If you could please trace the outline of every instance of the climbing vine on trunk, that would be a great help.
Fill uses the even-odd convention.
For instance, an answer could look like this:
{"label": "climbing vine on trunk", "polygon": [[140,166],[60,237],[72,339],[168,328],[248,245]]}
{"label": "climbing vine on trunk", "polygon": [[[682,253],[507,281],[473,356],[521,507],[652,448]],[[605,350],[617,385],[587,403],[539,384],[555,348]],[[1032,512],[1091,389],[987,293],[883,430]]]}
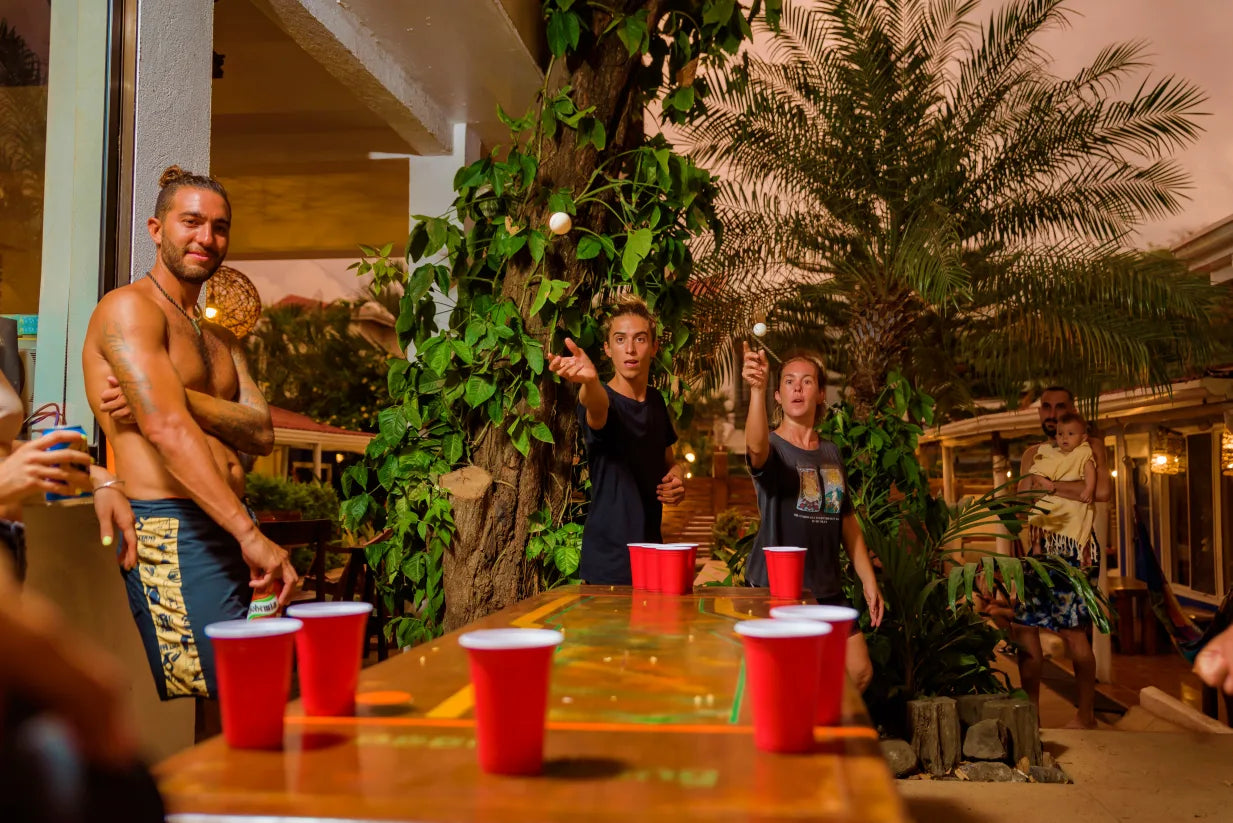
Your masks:
{"label": "climbing vine on trunk", "polygon": [[[415,357],[390,364],[387,402],[364,461],[344,472],[342,515],[349,529],[367,523],[390,532],[367,551],[387,606],[410,604],[410,611],[390,624],[399,645],[417,643],[527,596],[548,579],[569,578],[577,569],[580,540],[574,503],[575,393],[555,381],[545,368],[546,351],[560,351],[567,335],[598,359],[602,340],[595,304],[623,288],[643,296],[661,321],[661,347],[651,377],[678,415],[684,411],[681,383],[673,377],[673,360],[690,342],[690,239],[715,230],[715,179],[658,137],[643,134],[647,104],[658,102],[665,121],[685,122],[705,111],[706,82],[698,72],[699,60],[722,60],[750,36],[750,19],[763,12],[774,23],[781,0],[764,0],[745,10],[734,0],[544,0],[543,11],[551,57],[543,87],[530,111],[519,118],[501,112],[511,140],[455,174],[456,200],[446,216],[420,216],[408,239],[406,261],[390,260],[391,247],[366,249],[356,273],[372,275],[379,286],[396,281],[405,286],[396,329],[404,346],[414,345]],[[469,465],[479,468],[480,488],[455,498],[440,485],[441,476]],[[570,214],[573,230],[557,235],[547,226],[550,214]],[[449,321],[439,328],[435,319],[446,309]]]}

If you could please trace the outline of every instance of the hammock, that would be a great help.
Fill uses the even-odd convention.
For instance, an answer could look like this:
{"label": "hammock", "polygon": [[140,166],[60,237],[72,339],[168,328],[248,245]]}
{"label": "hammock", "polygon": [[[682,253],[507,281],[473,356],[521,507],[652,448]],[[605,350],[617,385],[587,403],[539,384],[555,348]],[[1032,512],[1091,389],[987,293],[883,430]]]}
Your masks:
{"label": "hammock", "polygon": [[1147,528],[1135,517],[1135,563],[1136,577],[1147,585],[1151,604],[1154,613],[1167,630],[1174,646],[1187,662],[1192,663],[1199,652],[1208,641],[1233,623],[1233,589],[1225,596],[1209,626],[1204,631],[1187,616],[1163,573],[1157,555],[1152,546]]}

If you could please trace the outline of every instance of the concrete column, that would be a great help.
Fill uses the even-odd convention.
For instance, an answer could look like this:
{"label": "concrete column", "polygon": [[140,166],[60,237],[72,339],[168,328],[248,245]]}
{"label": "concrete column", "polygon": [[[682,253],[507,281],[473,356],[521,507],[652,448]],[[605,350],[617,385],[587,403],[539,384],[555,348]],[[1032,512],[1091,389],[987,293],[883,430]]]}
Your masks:
{"label": "concrete column", "polygon": [[[453,125],[451,154],[439,156],[421,156],[392,154],[380,156],[389,159],[406,159],[409,165],[408,214],[408,232],[418,221],[415,216],[437,217],[445,214],[455,199],[453,180],[458,170],[480,158],[480,143],[478,133],[468,127],[466,123],[457,123]],[[442,300],[438,288],[432,285],[432,294],[437,303],[436,321],[439,327],[447,326],[453,300]],[[409,360],[415,357],[415,345],[409,345],[406,354]],[[440,252],[432,262],[439,262],[447,256]]]}
{"label": "concrete column", "polygon": [[51,9],[43,242],[39,312],[40,320],[34,381],[33,409],[50,402],[63,406],[68,422],[91,429],[92,419],[85,398],[80,359],[88,318],[98,300],[102,246],[103,198],[107,88],[108,4],[86,0],[57,0]]}
{"label": "concrete column", "polygon": [[[994,489],[1005,486],[1010,480],[1010,464],[1008,450],[1008,446],[999,433],[994,432],[991,442],[992,483]],[[1010,556],[1014,554],[1010,533],[999,517],[993,521],[993,533],[1000,536],[995,537],[995,549],[999,555]],[[1007,494],[1008,489],[1004,488],[996,496],[1001,497]]]}
{"label": "concrete column", "polygon": [[942,475],[943,497],[947,505],[953,506],[957,503],[956,488],[956,479],[954,475],[954,446],[943,445],[941,449]]}
{"label": "concrete column", "polygon": [[212,95],[213,3],[199,0],[138,0],[137,49],[132,181],[131,244],[131,279],[138,279],[152,268],[155,252],[146,227],[147,219],[153,215],[160,173],[172,163],[194,173],[209,174]]}
{"label": "concrete column", "polygon": [[1121,576],[1128,579],[1136,577],[1135,556],[1134,550],[1136,530],[1135,523],[1134,479],[1124,427],[1117,431],[1113,458],[1109,462],[1111,469],[1116,469],[1118,473],[1114,483],[1115,498],[1118,502],[1118,512],[1121,537],[1119,549],[1121,553],[1119,566]]}
{"label": "concrete column", "polygon": [[313,470],[314,476],[318,481],[322,480],[323,469],[322,452],[321,444],[319,442],[313,444]]}
{"label": "concrete column", "polygon": [[[409,156],[409,188],[408,203],[409,215],[439,216],[447,210],[455,197],[453,179],[460,168],[479,159],[480,145],[478,133],[468,128],[466,123],[457,123],[453,125],[451,154],[439,156]],[[408,226],[415,224],[412,218]]]}
{"label": "concrete column", "polygon": [[[1109,536],[1109,509],[1117,498],[1117,483],[1114,483],[1114,494],[1113,501],[1094,504],[1094,529],[1098,543],[1101,548],[1098,560],[1099,570],[1097,585],[1099,589],[1107,598],[1109,593],[1109,581],[1107,551]],[[1093,632],[1093,650],[1095,659],[1097,680],[1101,682],[1113,682],[1111,636],[1100,632]],[[1123,443],[1120,439],[1107,460],[1109,470],[1117,468]],[[1119,472],[1119,481],[1124,472]]]}

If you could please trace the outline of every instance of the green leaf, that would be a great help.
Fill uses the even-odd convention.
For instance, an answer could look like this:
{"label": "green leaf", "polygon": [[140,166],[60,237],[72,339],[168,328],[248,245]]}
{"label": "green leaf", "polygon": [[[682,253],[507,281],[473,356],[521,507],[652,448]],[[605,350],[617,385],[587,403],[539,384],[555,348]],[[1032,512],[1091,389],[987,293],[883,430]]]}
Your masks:
{"label": "green leaf", "polygon": [[665,99],[664,104],[666,108],[674,108],[683,112],[688,112],[693,108],[695,101],[695,89],[691,86],[679,88]]}
{"label": "green leaf", "polygon": [[552,212],[565,212],[572,215],[576,214],[576,206],[572,197],[568,189],[559,189],[551,194],[548,201],[548,209]]}
{"label": "green leaf", "polygon": [[591,117],[585,119],[580,123],[578,144],[579,150],[589,144],[594,146],[597,151],[603,151],[606,146],[606,131],[602,122],[595,118]]}
{"label": "green leaf", "polygon": [[524,457],[529,454],[530,446],[530,440],[528,430],[521,418],[515,418],[508,430],[512,443],[515,447]]}
{"label": "green leaf", "polygon": [[428,236],[426,227],[424,221],[420,221],[415,224],[410,234],[408,242],[408,258],[413,262],[420,260],[424,255],[428,242]]}
{"label": "green leaf", "polygon": [[536,383],[532,380],[528,380],[524,382],[524,389],[526,401],[528,406],[533,409],[539,408],[542,404],[542,398],[541,393]]}
{"label": "green leaf", "polygon": [[549,427],[543,422],[536,422],[531,428],[531,435],[536,439],[542,442],[554,445],[555,441],[553,435]]}
{"label": "green leaf", "polygon": [[450,345],[454,352],[465,365],[471,365],[474,361],[474,354],[471,346],[462,340],[455,339],[450,341]]}
{"label": "green leaf", "polygon": [[426,366],[435,374],[443,376],[448,368],[454,354],[453,349],[444,339],[436,338],[430,348],[422,352],[421,356]]}
{"label": "green leaf", "polygon": [[390,360],[387,375],[387,391],[391,397],[400,397],[407,387],[407,372],[412,367],[409,361],[400,358]]}
{"label": "green leaf", "polygon": [[411,557],[405,559],[401,569],[402,573],[414,583],[419,583],[423,581],[427,573],[428,565],[428,556],[424,551],[415,552]]}
{"label": "green leaf", "polygon": [[422,265],[416,268],[407,284],[404,296],[404,300],[408,301],[413,305],[419,302],[427,293],[432,283],[434,269],[433,265]]}
{"label": "green leaf", "polygon": [[735,0],[711,0],[710,4],[704,7],[702,19],[704,25],[725,24],[731,18],[735,5]]}
{"label": "green leaf", "polygon": [[538,313],[546,303],[551,292],[551,280],[546,277],[542,277],[537,291],[529,312],[533,315]]}
{"label": "green leaf", "polygon": [[496,390],[495,385],[480,375],[472,375],[467,379],[464,394],[464,401],[474,409],[489,399]]}
{"label": "green leaf", "polygon": [[443,441],[442,452],[443,458],[452,465],[458,462],[461,458],[463,454],[464,448],[463,438],[461,433],[455,432],[446,436]]}
{"label": "green leaf", "polygon": [[545,249],[547,245],[547,239],[539,230],[533,230],[529,235],[527,241],[527,245],[534,262],[539,263],[543,258]]}
{"label": "green leaf", "polygon": [[356,497],[348,499],[341,504],[341,509],[345,524],[348,528],[355,529],[363,519],[369,508],[373,503],[373,498],[367,492]]}
{"label": "green leaf", "polygon": [[653,235],[652,230],[643,228],[631,232],[628,236],[622,257],[622,268],[627,276],[633,277],[638,266],[651,250]]}
{"label": "green leaf", "polygon": [[378,423],[380,432],[391,444],[400,443],[408,428],[408,424],[400,408],[396,407],[382,409],[378,416]]}
{"label": "green leaf", "polygon": [[580,21],[575,13],[563,11],[556,11],[549,16],[547,26],[547,38],[550,50],[555,57],[563,57],[568,49],[576,48],[579,42],[581,30]]}
{"label": "green leaf", "polygon": [[532,371],[535,375],[539,375],[543,373],[544,367],[544,353],[542,344],[535,340],[527,338],[524,342],[524,354]]}
{"label": "green leaf", "polygon": [[618,36],[627,49],[630,56],[634,57],[645,50],[644,42],[647,38],[647,17],[648,13],[645,8],[626,18],[618,25],[617,31]]}
{"label": "green leaf", "polygon": [[587,234],[578,241],[576,255],[577,260],[585,260],[592,259],[598,256],[602,248],[602,244],[596,236]]}
{"label": "green leaf", "polygon": [[554,559],[554,563],[559,571],[566,576],[573,575],[577,570],[580,563],[581,551],[581,541],[563,541],[557,546]]}
{"label": "green leaf", "polygon": [[486,406],[486,410],[489,420],[494,424],[500,424],[504,416],[504,409],[502,396],[498,394],[494,394],[489,400]]}

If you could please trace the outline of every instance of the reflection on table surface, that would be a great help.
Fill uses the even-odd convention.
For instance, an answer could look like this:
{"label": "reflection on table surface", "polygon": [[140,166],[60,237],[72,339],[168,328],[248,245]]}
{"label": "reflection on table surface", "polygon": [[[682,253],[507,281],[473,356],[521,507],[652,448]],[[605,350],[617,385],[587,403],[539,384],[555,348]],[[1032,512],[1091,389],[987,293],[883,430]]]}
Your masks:
{"label": "reflection on table surface", "polygon": [[296,703],[289,707],[283,752],[232,751],[218,738],[172,757],[157,769],[175,823],[225,819],[276,819],[280,817],[361,820],[595,820],[687,816],[721,820],[813,819],[874,822],[907,820],[857,693],[847,689],[844,726],[817,730],[818,750],[810,755],[770,755],[754,749],[740,642],[732,630],[735,620],[765,616],[774,604],[763,590],[710,588],[677,598],[616,587],[576,586],[545,592],[466,628],[543,627],[561,630],[566,638],[555,657],[549,704],[545,775],[527,779],[481,774],[475,761],[471,695],[465,655],[454,634],[409,650],[362,672],[356,718],[307,718]]}

